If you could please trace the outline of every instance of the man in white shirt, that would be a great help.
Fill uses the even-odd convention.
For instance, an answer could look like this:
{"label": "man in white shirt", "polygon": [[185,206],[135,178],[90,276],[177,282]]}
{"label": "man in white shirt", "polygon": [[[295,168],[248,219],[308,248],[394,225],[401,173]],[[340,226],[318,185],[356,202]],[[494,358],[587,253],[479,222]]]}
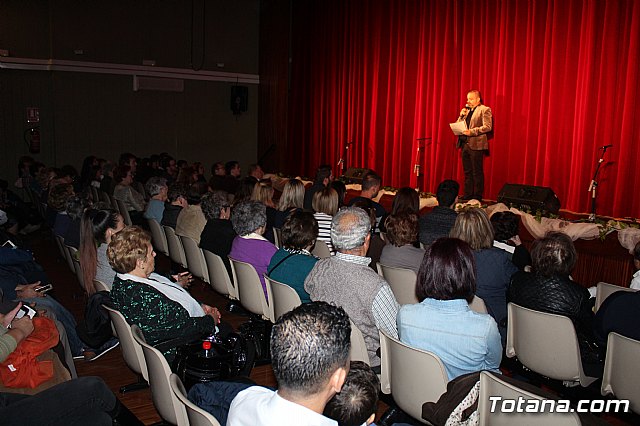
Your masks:
{"label": "man in white shirt", "polygon": [[337,426],[337,422],[322,415],[325,405],[336,393],[340,392],[349,368],[350,337],[351,329],[348,316],[343,309],[324,302],[314,302],[302,305],[281,317],[273,327],[270,341],[273,371],[278,383],[278,390],[274,391],[258,386],[253,386],[242,391],[233,400],[228,415],[227,426]]}

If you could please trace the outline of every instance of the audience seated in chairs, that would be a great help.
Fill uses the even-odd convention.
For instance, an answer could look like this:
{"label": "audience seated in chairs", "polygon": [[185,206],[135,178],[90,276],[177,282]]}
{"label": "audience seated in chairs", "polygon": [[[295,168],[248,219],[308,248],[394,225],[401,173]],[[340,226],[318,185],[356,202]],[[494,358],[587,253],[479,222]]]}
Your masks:
{"label": "audience seated in chairs", "polygon": [[26,424],[45,424],[53,426],[65,426],[75,424],[80,424],[100,426],[123,425],[133,426],[142,424],[118,399],[110,390],[101,378],[89,376],[75,379],[61,383],[34,395],[26,395],[14,393],[0,393],[0,416],[4,423],[13,425]]}
{"label": "audience seated in chairs", "polygon": [[362,178],[361,191],[360,196],[355,197],[349,201],[349,206],[357,206],[356,203],[360,200],[370,200],[371,204],[375,211],[376,223],[376,227],[378,226],[382,218],[386,213],[386,211],[382,205],[375,201],[372,200],[378,196],[381,185],[381,177],[371,170]]}
{"label": "audience seated in chairs", "polygon": [[227,195],[224,191],[219,190],[215,190],[202,196],[201,205],[202,211],[207,221],[200,238],[200,246],[203,250],[207,250],[219,256],[224,263],[230,277],[232,276],[230,263],[228,257],[234,240],[237,235],[230,220],[231,213]]}
{"label": "audience seated in chairs", "polygon": [[484,210],[480,208],[468,207],[459,212],[454,225],[449,235],[467,242],[473,251],[477,270],[476,281],[476,295],[484,301],[489,314],[497,321],[503,343],[506,342],[506,329],[507,307],[506,294],[512,275],[519,269],[511,262],[510,254],[500,249],[493,247],[494,236],[492,227]]}
{"label": "audience seated in chairs", "polygon": [[511,254],[511,259],[515,266],[520,270],[525,270],[525,268],[530,267],[532,262],[530,253],[522,244],[518,234],[519,230],[520,217],[512,212],[506,211],[494,213],[491,217],[490,221],[494,230],[494,246],[503,249]]}
{"label": "audience seated in chairs", "polygon": [[163,213],[161,225],[172,227],[175,231],[178,217],[183,208],[188,207],[187,196],[187,188],[183,185],[174,183],[168,188],[167,199]]}
{"label": "audience seated in chairs", "polygon": [[466,242],[453,238],[441,238],[428,247],[418,274],[416,292],[420,303],[402,306],[398,314],[398,331],[402,342],[414,347],[431,352],[439,357],[446,369],[449,381],[467,373],[483,370],[497,371],[502,358],[502,347],[497,324],[491,316],[471,311],[469,304],[475,295],[476,285],[476,276],[473,252]]}
{"label": "audience seated in chairs", "polygon": [[304,288],[304,282],[309,273],[315,265],[318,259],[310,253],[318,234],[318,225],[312,213],[308,212],[296,211],[289,216],[282,227],[282,246],[272,257],[266,274],[271,278],[292,287],[298,294],[302,303],[307,303],[311,301],[309,295]]}
{"label": "audience seated in chairs", "polygon": [[71,219],[66,212],[67,201],[75,195],[72,184],[64,183],[53,187],[50,191],[47,207],[47,224],[52,228],[54,235],[64,237],[70,223]]}
{"label": "audience seated in chairs", "polygon": [[380,386],[380,382],[374,371],[365,363],[361,361],[351,361],[349,371],[346,377],[341,391],[335,395],[326,405],[324,411],[324,415],[337,421],[340,426],[353,426],[370,425],[374,420],[377,409],[378,397]]}
{"label": "audience seated in chairs", "polygon": [[64,240],[65,245],[79,249],[80,243],[80,238],[81,218],[86,208],[90,206],[90,200],[78,196],[74,196],[67,200],[66,207],[66,214],[70,221],[69,222],[66,231],[62,236]]}
{"label": "audience seated in chairs", "polygon": [[374,206],[373,205],[373,201],[362,197],[358,197],[358,199],[350,205],[353,207],[359,208],[369,214],[371,225],[371,237],[366,255],[371,259],[370,267],[375,271],[377,262],[379,262],[382,251],[386,243],[381,237],[379,232],[376,231],[377,227],[377,220]]}
{"label": "audience seated in chairs", "polygon": [[266,298],[267,292],[264,277],[272,257],[277,251],[277,247],[263,237],[267,225],[266,206],[259,201],[251,200],[241,202],[234,207],[231,213],[231,221],[234,229],[237,235],[233,241],[231,250],[228,256],[234,259],[251,264],[255,269],[261,282]]}
{"label": "audience seated in chairs", "polygon": [[[238,161],[232,160],[227,162],[226,162],[224,166],[225,170],[225,175],[221,185],[218,189],[224,190],[226,193],[233,194],[237,193],[241,186],[241,169]],[[257,181],[252,176],[251,180],[255,182]]]}
{"label": "audience seated in chairs", "polygon": [[274,190],[270,182],[268,181],[257,182],[254,188],[251,199],[263,203],[266,207],[266,219],[267,217],[266,227],[263,236],[269,241],[275,243],[274,230],[273,230],[277,213],[275,204],[273,200]]}
{"label": "audience seated in chairs", "polygon": [[311,187],[307,188],[305,192],[303,208],[306,210],[312,210],[312,203],[315,193],[322,190],[327,187],[333,182],[334,178],[332,171],[331,165],[325,164],[319,166],[316,172],[315,180]]}
{"label": "audience seated in chairs", "polygon": [[203,183],[194,183],[189,189],[187,195],[188,205],[180,211],[177,220],[175,231],[177,236],[185,236],[193,239],[199,245],[201,235],[207,221],[201,209],[201,197],[207,193],[207,185]]}
{"label": "audience seated in chairs", "polygon": [[346,186],[344,182],[340,180],[334,180],[328,185],[332,188],[337,192],[338,196],[338,209],[343,207],[345,204],[345,199],[347,191]]}
{"label": "audience seated in chairs", "polygon": [[209,181],[209,187],[213,190],[222,190],[223,183],[226,173],[224,166],[224,163],[220,162],[215,162],[211,167],[211,177]]}
{"label": "audience seated in chairs", "polygon": [[2,291],[4,300],[19,300],[37,310],[44,310],[63,325],[68,337],[72,356],[82,357],[86,347],[76,332],[76,322],[74,317],[66,308],[50,295],[48,295],[34,290],[42,284],[50,282],[40,265],[36,263],[30,252],[17,248],[0,247],[0,287]]}
{"label": "audience seated in chairs", "polygon": [[396,317],[399,306],[387,282],[369,267],[371,259],[366,256],[370,241],[371,217],[363,210],[356,207],[342,208],[334,217],[331,230],[332,242],[338,251],[335,256],[319,260],[306,278],[304,287],[314,301],[325,301],[342,307],[363,334],[372,367],[380,367],[380,360],[377,351],[380,345],[378,329],[383,329],[393,336],[397,338]]}
{"label": "audience seated in chairs", "polygon": [[146,191],[150,198],[143,216],[146,219],[152,219],[161,224],[163,216],[168,193],[168,188],[166,179],[161,177],[152,177],[146,182],[145,187]]}
{"label": "audience seated in chairs", "polygon": [[145,210],[146,202],[145,204],[144,196],[132,187],[134,180],[134,172],[130,165],[120,165],[114,174],[114,180],[116,184],[113,194],[114,198],[123,202],[126,209],[129,213],[132,223],[136,225],[140,225],[144,222],[143,213]]}
{"label": "audience seated in chairs", "polygon": [[226,425],[231,426],[271,426],[338,425],[322,415],[326,403],[341,390],[349,368],[350,330],[349,318],[342,308],[319,302],[315,302],[302,305],[290,312],[285,314],[275,323],[271,336],[271,352],[273,371],[278,384],[278,392],[259,386],[252,386],[238,393],[231,404]]}
{"label": "audience seated in chairs", "polygon": [[331,224],[333,217],[338,210],[339,202],[339,198],[338,194],[333,188],[327,187],[315,192],[312,203],[315,218],[318,224],[318,240],[326,243],[332,255],[335,254],[335,249],[331,242]]}
{"label": "audience seated in chairs", "polygon": [[445,180],[438,185],[436,193],[436,197],[438,204],[432,211],[422,216],[419,221],[419,240],[425,247],[433,243],[436,239],[448,236],[450,231],[456,220],[457,214],[454,208],[458,199],[459,189],[459,184],[453,180]]}
{"label": "audience seated in chairs", "polygon": [[281,196],[278,202],[277,210],[275,214],[274,223],[274,228],[281,228],[289,215],[294,212],[303,209],[305,190],[303,183],[297,179],[289,179],[285,185]]}
{"label": "audience seated in chairs", "polygon": [[101,281],[111,290],[116,273],[109,263],[107,256],[107,249],[113,235],[121,231],[125,226],[122,216],[114,210],[108,209],[88,209],[84,214],[82,219],[80,253],[80,263],[82,270],[84,279],[85,291],[89,297],[96,292],[93,282],[95,280]]}
{"label": "audience seated in chairs", "polygon": [[385,223],[389,215],[397,215],[403,213],[412,213],[418,216],[420,211],[419,194],[415,189],[408,187],[401,187],[396,193],[393,199],[391,212],[385,215],[380,222],[380,226],[379,227],[381,232],[386,232],[386,227]]}
{"label": "audience seated in chairs", "polygon": [[416,248],[413,244],[417,241],[418,235],[418,216],[414,213],[400,213],[400,214],[388,216],[386,220],[386,235],[388,243],[383,247],[380,259],[380,263],[386,266],[396,267],[410,269],[417,273],[419,269],[423,259],[425,251],[420,248]]}
{"label": "audience seated in chairs", "polygon": [[4,362],[7,357],[16,349],[17,345],[21,342],[33,332],[34,328],[32,320],[29,316],[25,315],[20,318],[14,318],[22,306],[22,302],[18,302],[16,306],[7,313],[0,313],[0,362]]}
{"label": "audience seated in chairs", "polygon": [[240,181],[236,193],[230,192],[229,193],[234,195],[234,197],[232,205],[233,206],[243,201],[251,199],[254,189],[258,182],[254,177],[248,176]]}
{"label": "audience seated in chairs", "polygon": [[565,316],[571,319],[575,327],[579,345],[584,372],[587,376],[598,377],[602,376],[603,361],[593,333],[593,303],[590,299],[589,291],[572,280],[569,275],[575,265],[577,258],[577,253],[573,242],[570,237],[563,233],[557,232],[550,232],[543,238],[535,241],[532,250],[532,273],[519,272],[513,276],[509,289],[508,300],[523,307],[543,312]]}
{"label": "audience seated in chairs", "polygon": [[148,343],[159,348],[170,363],[175,356],[177,346],[188,343],[206,334],[213,334],[220,323],[221,315],[218,309],[198,302],[184,289],[192,279],[190,275],[177,275],[173,277],[180,282],[173,282],[163,276],[153,273],[155,266],[155,253],[151,245],[151,239],[147,232],[138,227],[128,227],[113,236],[107,252],[110,264],[117,273],[111,293],[111,298],[115,309],[121,312],[129,324],[136,324],[141,328]]}
{"label": "audience seated in chairs", "polygon": [[605,300],[596,313],[594,321],[594,334],[597,342],[601,350],[601,354],[605,353],[606,346],[609,333],[614,332],[635,340],[640,340],[640,328],[637,324],[637,321],[640,316],[640,291],[632,292],[619,291],[611,295]]}

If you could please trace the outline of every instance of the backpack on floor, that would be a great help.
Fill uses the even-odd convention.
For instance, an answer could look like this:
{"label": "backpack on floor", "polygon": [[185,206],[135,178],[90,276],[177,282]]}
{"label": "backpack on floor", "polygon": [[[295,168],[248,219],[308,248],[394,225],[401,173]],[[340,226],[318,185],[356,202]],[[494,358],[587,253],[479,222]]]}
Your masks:
{"label": "backpack on floor", "polygon": [[113,337],[110,318],[107,311],[101,307],[103,304],[110,307],[113,307],[110,296],[108,291],[100,291],[93,294],[89,299],[85,308],[84,320],[80,322],[76,328],[77,333],[81,340],[90,348],[99,348]]}

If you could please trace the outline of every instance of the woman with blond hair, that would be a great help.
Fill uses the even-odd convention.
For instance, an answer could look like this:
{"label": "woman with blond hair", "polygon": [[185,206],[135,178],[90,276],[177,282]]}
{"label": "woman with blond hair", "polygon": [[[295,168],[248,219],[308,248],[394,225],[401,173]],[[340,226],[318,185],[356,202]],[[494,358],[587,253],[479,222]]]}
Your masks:
{"label": "woman with blond hair", "polygon": [[274,221],[274,227],[281,228],[286,220],[292,213],[303,209],[305,190],[304,184],[299,179],[289,179],[285,185],[281,196],[279,200]]}
{"label": "woman with blond hair", "polygon": [[507,306],[506,294],[512,275],[518,271],[517,267],[513,264],[508,253],[498,248],[493,247],[494,231],[487,215],[483,209],[470,207],[464,209],[459,212],[453,227],[448,235],[453,238],[458,238],[468,243],[473,251],[477,270],[477,288],[476,295],[484,300],[489,313],[497,322],[503,342],[506,342],[506,328]]}
{"label": "woman with blond hair", "polygon": [[266,206],[266,216],[267,220],[266,224],[266,228],[264,232],[264,237],[268,240],[273,243],[275,242],[274,233],[273,229],[275,225],[275,220],[277,213],[275,201],[273,201],[274,189],[269,181],[259,181],[254,187],[253,192],[251,196],[251,200],[258,201]]}

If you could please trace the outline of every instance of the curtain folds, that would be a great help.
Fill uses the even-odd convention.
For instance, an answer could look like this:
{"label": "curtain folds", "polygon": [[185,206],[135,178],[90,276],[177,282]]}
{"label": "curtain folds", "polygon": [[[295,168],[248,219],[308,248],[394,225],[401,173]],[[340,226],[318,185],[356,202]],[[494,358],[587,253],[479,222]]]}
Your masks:
{"label": "curtain folds", "polygon": [[[589,185],[603,145],[615,145],[605,155],[598,182],[598,214],[640,217],[640,175],[634,168],[639,159],[640,130],[634,106],[640,86],[640,0],[511,0],[433,0],[429,1],[297,0],[292,3],[291,87],[289,101],[289,142],[299,148],[288,152],[289,172],[311,175],[320,163],[336,164],[350,141],[346,166],[371,167],[383,176],[383,185],[414,186],[433,192],[440,181],[448,177],[463,182],[462,167],[448,123],[456,119],[469,89],[479,89],[494,115],[494,137],[490,143],[490,154],[485,160],[485,198],[495,199],[504,182],[552,187],[566,209],[582,212],[590,211]],[[416,177],[414,164],[421,165],[421,176]]]}

